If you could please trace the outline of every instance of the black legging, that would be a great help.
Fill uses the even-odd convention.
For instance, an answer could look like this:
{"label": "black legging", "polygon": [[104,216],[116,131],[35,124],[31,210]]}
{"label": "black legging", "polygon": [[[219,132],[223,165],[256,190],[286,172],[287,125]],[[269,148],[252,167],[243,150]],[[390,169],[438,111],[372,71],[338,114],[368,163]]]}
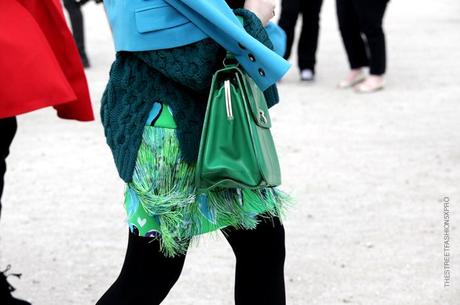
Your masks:
{"label": "black legging", "polygon": [[308,69],[315,70],[316,58],[316,53],[318,44],[320,12],[323,0],[283,0],[279,22],[279,26],[286,32],[287,38],[286,51],[283,58],[287,59],[290,57],[295,34],[295,28],[299,14],[302,14],[302,26],[301,33],[298,45],[298,65],[300,70]]}
{"label": "black legging", "polygon": [[2,206],[1,199],[3,191],[4,185],[4,176],[6,172],[6,159],[9,154],[9,149],[13,139],[17,130],[17,124],[16,117],[12,117],[8,118],[4,118],[0,119],[0,217],[1,213]]}
{"label": "black legging", "polygon": [[[264,217],[255,230],[239,230],[232,228],[226,228],[222,230],[226,238],[230,244],[236,257],[235,292],[235,305],[285,305],[284,263],[285,259],[285,235],[284,228],[277,217],[272,221]],[[159,250],[159,242],[150,238],[140,237],[130,233],[125,261],[120,274],[117,280],[97,303],[97,305],[157,305],[162,302],[178,279],[182,270],[186,256],[182,255],[167,259]]]}
{"label": "black legging", "polygon": [[[386,50],[385,37],[382,26],[382,23],[388,0],[336,0],[338,21],[341,34],[351,69],[357,69],[363,67],[370,66],[370,74],[375,75],[383,75],[386,70]],[[363,33],[366,39],[362,38]]]}

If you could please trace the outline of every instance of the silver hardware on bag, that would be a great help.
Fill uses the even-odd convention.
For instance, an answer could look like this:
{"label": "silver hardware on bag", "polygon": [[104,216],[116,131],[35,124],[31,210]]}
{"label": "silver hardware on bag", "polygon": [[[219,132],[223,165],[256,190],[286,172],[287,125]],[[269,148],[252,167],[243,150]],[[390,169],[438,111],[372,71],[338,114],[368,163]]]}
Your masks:
{"label": "silver hardware on bag", "polygon": [[267,124],[268,122],[268,121],[265,115],[264,111],[260,110],[259,111],[259,116],[262,122],[262,123]]}
{"label": "silver hardware on bag", "polygon": [[232,104],[231,95],[231,91],[230,80],[226,80],[224,81],[225,97],[226,105],[227,119],[229,120],[233,120]]}

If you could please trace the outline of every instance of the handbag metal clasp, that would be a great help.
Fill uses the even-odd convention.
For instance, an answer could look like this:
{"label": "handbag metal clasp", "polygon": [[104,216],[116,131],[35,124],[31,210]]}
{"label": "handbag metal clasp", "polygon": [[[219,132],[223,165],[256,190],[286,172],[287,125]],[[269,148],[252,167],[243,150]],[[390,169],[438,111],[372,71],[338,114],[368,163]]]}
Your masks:
{"label": "handbag metal clasp", "polygon": [[227,119],[229,120],[233,120],[232,104],[231,93],[231,86],[230,80],[226,80],[224,81],[225,99],[226,105]]}
{"label": "handbag metal clasp", "polygon": [[259,114],[260,120],[261,120],[263,124],[267,124],[268,122],[268,121],[263,110],[259,110]]}

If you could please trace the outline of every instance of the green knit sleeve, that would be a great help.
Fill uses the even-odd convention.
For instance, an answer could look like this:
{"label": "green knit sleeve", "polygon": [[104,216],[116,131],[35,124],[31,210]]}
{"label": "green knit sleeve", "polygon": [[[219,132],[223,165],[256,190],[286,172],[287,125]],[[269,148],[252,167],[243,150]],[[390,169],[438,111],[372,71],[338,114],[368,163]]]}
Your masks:
{"label": "green knit sleeve", "polygon": [[211,39],[208,38],[195,43],[175,48],[140,52],[133,53],[151,67],[170,79],[188,88],[198,92],[208,89],[210,87],[213,73],[218,69],[225,55],[225,50]]}
{"label": "green knit sleeve", "polygon": [[249,10],[242,8],[238,8],[234,10],[235,15],[243,17],[243,26],[248,34],[252,36],[262,43],[270,49],[273,50],[273,44],[270,39],[267,32],[264,27],[260,19],[254,13]]}

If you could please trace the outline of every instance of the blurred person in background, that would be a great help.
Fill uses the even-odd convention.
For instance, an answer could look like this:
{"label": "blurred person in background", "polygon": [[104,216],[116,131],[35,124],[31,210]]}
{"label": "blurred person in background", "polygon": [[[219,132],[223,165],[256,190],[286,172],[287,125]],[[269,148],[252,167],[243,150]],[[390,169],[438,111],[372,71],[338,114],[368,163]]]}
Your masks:
{"label": "blurred person in background", "polygon": [[[72,29],[73,36],[77,45],[80,56],[82,63],[85,68],[89,68],[90,66],[89,58],[88,58],[85,45],[84,24],[84,20],[81,6],[87,3],[91,0],[63,0],[66,9],[69,15]],[[97,3],[101,3],[103,0],[93,0]]]}
{"label": "blurred person in background", "polygon": [[72,33],[78,49],[82,63],[85,68],[89,68],[90,64],[89,59],[86,52],[85,42],[84,27],[84,21],[83,14],[81,10],[81,3],[76,0],[63,0],[64,4],[69,16],[72,30]]}
{"label": "blurred person in background", "polygon": [[323,0],[282,0],[281,14],[278,23],[281,28],[286,32],[287,38],[286,51],[283,57],[287,59],[290,57],[295,35],[295,29],[299,14],[302,14],[302,24],[300,36],[297,49],[298,65],[300,72],[300,79],[303,81],[313,81],[315,78],[316,52],[318,47],[320,14]]}
{"label": "blurred person in background", "polygon": [[[338,84],[338,88],[347,88],[354,87],[357,92],[366,93],[374,92],[383,89],[385,84],[384,75],[386,71],[386,47],[384,31],[382,27],[384,14],[389,0],[336,0],[336,4],[339,27],[351,71],[348,74],[345,79]],[[366,77],[363,67],[370,67],[370,75]]]}
{"label": "blurred person in background", "polygon": [[[84,121],[90,121],[94,119],[86,80],[76,47],[65,21],[60,0],[14,0],[10,1],[0,1],[0,68],[1,72],[0,77],[0,216],[1,214],[1,197],[4,185],[4,177],[6,170],[6,159],[9,154],[10,147],[17,129],[16,116],[49,106],[54,106],[60,118]],[[7,281],[9,266],[0,274],[0,305],[26,305],[31,303],[14,298],[10,293],[15,290]]]}

